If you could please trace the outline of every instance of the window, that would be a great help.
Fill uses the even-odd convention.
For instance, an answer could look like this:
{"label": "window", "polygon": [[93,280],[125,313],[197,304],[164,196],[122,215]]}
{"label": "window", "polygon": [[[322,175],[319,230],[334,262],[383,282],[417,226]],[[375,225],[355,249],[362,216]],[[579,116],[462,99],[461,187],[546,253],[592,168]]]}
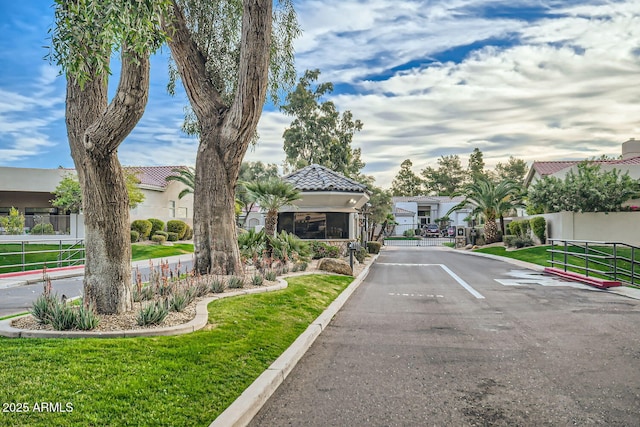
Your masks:
{"label": "window", "polygon": [[283,230],[294,234],[302,239],[349,239],[349,213],[325,213],[303,212],[297,212],[295,213],[281,213],[278,217],[278,232]]}
{"label": "window", "polygon": [[170,201],[169,202],[169,217],[174,218],[175,218],[176,214],[176,202],[172,200]]}

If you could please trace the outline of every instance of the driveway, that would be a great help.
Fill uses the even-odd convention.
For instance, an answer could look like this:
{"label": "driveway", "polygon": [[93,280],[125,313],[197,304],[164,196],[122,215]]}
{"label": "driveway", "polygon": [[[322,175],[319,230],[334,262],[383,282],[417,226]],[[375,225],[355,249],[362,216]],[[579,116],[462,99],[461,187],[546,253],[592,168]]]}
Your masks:
{"label": "driveway", "polygon": [[471,256],[437,248],[388,248],[380,256],[366,279],[251,423],[252,426],[405,426],[444,425],[467,426],[593,425],[624,426],[637,425],[640,404],[640,301],[552,278],[496,260]]}

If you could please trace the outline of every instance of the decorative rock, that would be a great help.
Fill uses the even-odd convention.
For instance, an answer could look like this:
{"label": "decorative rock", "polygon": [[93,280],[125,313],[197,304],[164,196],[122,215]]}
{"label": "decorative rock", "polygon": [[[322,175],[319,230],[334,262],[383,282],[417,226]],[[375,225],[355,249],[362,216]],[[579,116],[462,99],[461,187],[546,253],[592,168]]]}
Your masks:
{"label": "decorative rock", "polygon": [[320,270],[338,274],[350,275],[351,277],[353,274],[353,270],[347,262],[340,259],[330,258],[324,258],[319,261],[317,268]]}

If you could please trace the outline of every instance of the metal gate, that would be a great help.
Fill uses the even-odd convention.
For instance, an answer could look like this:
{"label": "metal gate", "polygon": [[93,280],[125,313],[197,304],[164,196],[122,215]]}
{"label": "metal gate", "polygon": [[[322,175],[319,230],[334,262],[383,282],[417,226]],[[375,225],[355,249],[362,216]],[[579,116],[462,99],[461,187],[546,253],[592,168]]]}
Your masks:
{"label": "metal gate", "polygon": [[401,239],[385,238],[383,244],[383,245],[387,246],[400,247],[421,247],[438,246],[442,246],[446,244],[455,244],[455,237],[421,237],[423,238],[405,239]]}

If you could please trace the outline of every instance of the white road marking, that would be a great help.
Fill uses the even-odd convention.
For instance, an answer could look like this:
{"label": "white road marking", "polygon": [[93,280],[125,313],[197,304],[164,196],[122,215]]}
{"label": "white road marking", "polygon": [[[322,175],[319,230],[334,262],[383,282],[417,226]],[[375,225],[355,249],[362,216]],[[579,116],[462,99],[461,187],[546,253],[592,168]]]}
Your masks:
{"label": "white road marking", "polygon": [[423,294],[413,294],[415,293],[408,294],[392,293],[388,293],[389,296],[402,296],[417,297],[436,298],[444,298],[444,296],[443,295]]}
{"label": "white road marking", "polygon": [[441,264],[422,264],[400,263],[376,263],[376,265],[404,266],[416,266],[420,267],[431,266],[438,266],[442,268],[446,272],[459,284],[475,297],[475,298],[480,299],[484,299],[485,297],[477,291],[466,282],[457,275],[445,265]]}
{"label": "white road marking", "polygon": [[515,278],[511,279],[493,279],[504,286],[520,286],[537,285],[547,287],[569,287],[581,289],[594,289],[589,286],[574,282],[560,280],[552,277],[542,275],[541,273],[521,270],[511,270],[508,275]]}

